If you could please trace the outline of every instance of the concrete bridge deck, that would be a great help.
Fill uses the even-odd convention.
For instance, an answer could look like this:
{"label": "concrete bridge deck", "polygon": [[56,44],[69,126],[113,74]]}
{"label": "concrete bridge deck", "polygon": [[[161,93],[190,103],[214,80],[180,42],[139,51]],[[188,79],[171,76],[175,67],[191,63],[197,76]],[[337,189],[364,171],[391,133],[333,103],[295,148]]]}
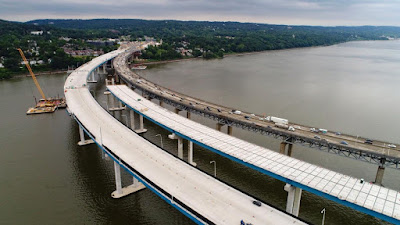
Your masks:
{"label": "concrete bridge deck", "polygon": [[[127,52],[117,57],[114,61],[114,65],[116,72],[120,79],[131,86],[140,90],[146,95],[171,105],[180,110],[185,110],[189,112],[199,114],[217,121],[220,126],[224,125],[228,125],[228,130],[232,131],[232,127],[234,126],[263,134],[282,138],[286,143],[303,145],[307,147],[317,148],[332,153],[361,160],[378,164],[382,170],[387,166],[399,168],[400,160],[400,145],[397,144],[396,148],[390,148],[387,142],[376,140],[371,144],[365,143],[366,138],[343,134],[336,135],[336,132],[329,131],[325,134],[321,133],[317,134],[309,130],[313,127],[293,123],[289,123],[290,126],[296,126],[296,131],[289,131],[286,129],[275,127],[273,122],[259,120],[265,116],[257,115],[253,116],[248,112],[243,112],[239,115],[229,113],[234,109],[215,104],[182,94],[153,83],[143,78],[131,71],[127,64],[131,52]],[[341,144],[342,141],[346,141],[347,145]],[[318,139],[314,138],[317,135],[321,137]],[[248,115],[249,119],[243,118]]]}
{"label": "concrete bridge deck", "polygon": [[119,100],[129,108],[142,115],[149,120],[157,124],[170,131],[178,136],[244,165],[294,186],[326,198],[360,211],[393,223],[400,224],[400,193],[393,190],[366,182],[302,161],[275,152],[215,130],[181,116],[155,104],[131,90],[128,86],[122,85],[111,85],[106,88]]}
{"label": "concrete bridge deck", "polygon": [[[115,119],[98,104],[90,93],[87,83],[87,79],[96,68],[124,51],[118,50],[99,57],[85,64],[73,72],[65,82],[64,91],[68,106],[68,111],[71,115],[78,122],[81,129],[81,139],[84,139],[83,130],[105,152],[113,159],[116,172],[117,192],[121,187],[119,168],[122,167],[149,189],[197,223],[202,224],[240,224],[242,219],[245,223],[260,224],[306,224],[290,215],[265,204],[258,206],[253,203],[255,199],[219,181],[160,149],[138,135]],[[81,140],[80,144],[87,144],[91,141]]]}

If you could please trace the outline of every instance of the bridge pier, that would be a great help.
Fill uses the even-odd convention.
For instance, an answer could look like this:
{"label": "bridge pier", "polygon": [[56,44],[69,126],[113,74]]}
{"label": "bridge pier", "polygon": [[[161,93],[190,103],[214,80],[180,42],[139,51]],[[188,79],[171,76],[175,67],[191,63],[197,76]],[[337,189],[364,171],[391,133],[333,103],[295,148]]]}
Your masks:
{"label": "bridge pier", "polygon": [[191,114],[188,110],[187,112],[187,118],[190,119],[191,119]]}
{"label": "bridge pier", "polygon": [[189,164],[194,165],[192,166],[196,166],[198,165],[194,162],[193,161],[193,143],[192,141],[188,140],[188,160]]}
{"label": "bridge pier", "polygon": [[227,134],[232,136],[233,128],[232,126],[228,126],[227,130]]}
{"label": "bridge pier", "polygon": [[224,126],[224,124],[218,123],[216,123],[216,130],[221,131],[222,126]]}
{"label": "bridge pier", "polygon": [[82,128],[80,124],[79,127],[80,141],[78,143],[79,146],[82,146],[94,143],[95,142],[91,139],[89,139],[85,140],[83,128]]}
{"label": "bridge pier", "polygon": [[385,158],[382,158],[380,161],[381,164],[378,167],[375,180],[374,183],[378,185],[382,186],[382,184],[385,168],[384,166],[385,162]]}
{"label": "bridge pier", "polygon": [[136,133],[139,134],[147,132],[147,129],[144,128],[144,120],[143,115],[139,114],[139,118],[140,116],[139,120],[140,124],[139,122],[139,129],[135,130]]}
{"label": "bridge pier", "polygon": [[163,101],[160,100],[159,103],[160,106],[163,107]]}
{"label": "bridge pier", "polygon": [[175,108],[175,113],[178,114],[179,114],[179,113],[181,110],[177,108]]}
{"label": "bridge pier", "polygon": [[300,204],[302,189],[293,186],[289,184],[286,184],[284,188],[284,190],[288,192],[287,203],[286,208],[286,212],[287,212],[295,216],[299,216]]}
{"label": "bridge pier", "polygon": [[286,146],[288,146],[288,150],[286,155],[290,156],[290,158],[292,154],[293,144],[285,142],[286,141],[284,141],[280,143],[280,149],[279,153],[281,154],[285,154],[286,150]]}
{"label": "bridge pier", "polygon": [[131,110],[129,111],[130,115],[130,126],[131,130],[135,130],[135,124],[134,115],[135,115],[133,110]]}
{"label": "bridge pier", "polygon": [[104,63],[103,66],[103,74],[106,74],[106,63]]}
{"label": "bridge pier", "polygon": [[183,160],[183,138],[181,137],[176,138],[178,139],[178,157]]}
{"label": "bridge pier", "polygon": [[116,190],[110,195],[114,198],[120,198],[128,195],[132,193],[136,192],[145,188],[146,187],[135,178],[133,178],[133,184],[126,187],[122,188],[121,175],[120,168],[119,164],[115,161],[114,162],[115,178],[116,186]]}

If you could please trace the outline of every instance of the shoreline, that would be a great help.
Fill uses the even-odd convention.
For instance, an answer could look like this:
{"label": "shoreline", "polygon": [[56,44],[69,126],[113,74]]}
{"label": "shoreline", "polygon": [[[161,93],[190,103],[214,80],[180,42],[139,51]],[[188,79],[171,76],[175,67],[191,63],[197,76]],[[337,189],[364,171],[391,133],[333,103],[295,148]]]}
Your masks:
{"label": "shoreline", "polygon": [[[36,73],[35,72],[35,76],[45,75],[49,75],[60,74],[68,72],[68,70],[56,70],[52,71],[47,71]],[[26,77],[30,77],[32,76],[28,73],[26,74],[20,74],[14,75],[9,79],[17,78]]]}
{"label": "shoreline", "polygon": [[[400,40],[400,38],[396,39],[384,40],[359,40],[347,41],[334,44],[330,45],[324,45],[314,46],[302,47],[290,48],[280,49],[266,50],[249,52],[235,53],[229,53],[225,55],[221,58],[213,58],[216,59],[222,59],[226,57],[242,56],[246,55],[250,55],[275,51],[293,50],[300,49],[324,47],[334,46],[339,44],[355,42],[376,41],[389,41]],[[191,58],[179,59],[169,60],[155,61],[151,62],[133,63],[133,65],[139,65],[137,64],[146,65],[151,65],[164,64],[168,63],[185,61],[196,60],[201,60],[199,59],[207,60],[202,57],[198,57],[194,58],[195,57]],[[213,60],[211,59],[206,59],[209,60]]]}

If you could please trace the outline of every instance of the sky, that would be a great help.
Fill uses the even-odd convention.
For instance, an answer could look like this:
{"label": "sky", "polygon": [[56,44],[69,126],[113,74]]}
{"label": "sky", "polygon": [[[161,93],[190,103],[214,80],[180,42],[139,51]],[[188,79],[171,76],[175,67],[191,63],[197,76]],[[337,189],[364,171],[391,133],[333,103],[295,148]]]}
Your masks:
{"label": "sky", "polygon": [[332,26],[343,25],[347,26],[370,25],[377,25],[400,26],[400,0],[108,0],[0,0],[0,19],[23,22],[36,19],[83,19],[106,18],[124,18],[162,20],[166,19],[181,20],[214,21],[232,21],[277,24],[298,25],[315,25]]}

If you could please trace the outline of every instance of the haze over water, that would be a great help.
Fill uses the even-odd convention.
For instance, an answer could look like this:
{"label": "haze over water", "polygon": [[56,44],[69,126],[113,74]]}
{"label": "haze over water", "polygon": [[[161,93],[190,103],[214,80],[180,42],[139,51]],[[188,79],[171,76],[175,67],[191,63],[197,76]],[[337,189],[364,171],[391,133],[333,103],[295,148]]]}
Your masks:
{"label": "haze over water", "polygon": [[[145,77],[160,84],[186,94],[254,113],[279,116],[298,123],[358,135],[400,143],[397,128],[399,124],[400,75],[400,41],[376,41],[372,42],[352,42],[333,46],[265,52],[251,55],[227,57],[219,60],[196,60],[153,66],[142,72]],[[25,116],[26,109],[33,104],[32,94],[36,91],[30,76],[0,82],[0,100],[4,106],[0,108],[0,197],[0,224],[192,224],[190,220],[148,190],[143,191],[119,200],[111,199],[110,194],[115,188],[112,162],[103,160],[96,145],[81,147],[77,146],[79,136],[77,124],[63,110],[49,115]],[[287,194],[283,189],[284,184],[195,146],[194,159],[200,169],[213,175],[213,166],[208,162],[216,160],[218,177],[264,201],[284,209]],[[322,207],[327,209],[327,224],[382,224],[380,221],[303,191],[300,216],[313,223],[320,224]],[[294,145],[294,157],[346,174],[370,181],[374,178],[378,166]],[[234,135],[276,151],[279,147],[279,140],[234,128]],[[176,142],[167,138],[168,132],[146,121],[145,125],[148,131],[144,136],[157,144],[161,143],[157,133],[162,134],[165,148],[176,155]],[[65,75],[39,76],[39,81],[49,95],[62,94]],[[399,170],[385,169],[384,185],[390,188],[400,190]],[[100,104],[105,105],[103,79],[93,88]],[[193,115],[194,120],[202,122],[214,128],[215,122]],[[126,185],[132,179],[125,172],[123,179]]]}

